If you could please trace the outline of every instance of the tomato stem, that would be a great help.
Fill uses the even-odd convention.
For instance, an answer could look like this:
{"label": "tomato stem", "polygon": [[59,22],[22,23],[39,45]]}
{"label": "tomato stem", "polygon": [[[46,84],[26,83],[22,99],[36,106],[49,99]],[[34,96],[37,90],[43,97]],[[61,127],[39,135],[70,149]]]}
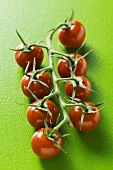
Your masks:
{"label": "tomato stem", "polygon": [[42,72],[46,71],[50,72],[49,71],[51,72],[52,71],[52,67],[51,66],[47,66],[49,67],[46,67],[39,69],[35,71],[35,75]]}
{"label": "tomato stem", "polygon": [[44,102],[48,100],[48,99],[53,97],[54,96],[58,94],[58,92],[56,91],[52,93],[51,93],[43,98],[41,102],[41,106],[43,106]]}
{"label": "tomato stem", "polygon": [[53,55],[56,54],[63,56],[62,58],[65,59],[64,57],[66,57],[66,59],[68,59],[72,64],[73,62],[73,60],[68,54],[57,51],[52,49],[51,52]]}
{"label": "tomato stem", "polygon": [[67,28],[71,27],[70,26],[68,22],[64,22],[60,23],[55,29],[53,29],[50,35],[50,39],[52,40],[52,38],[55,32],[60,28],[64,26]]}
{"label": "tomato stem", "polygon": [[27,45],[17,30],[16,31],[16,32],[22,43],[26,46],[27,46]]}
{"label": "tomato stem", "polygon": [[43,48],[45,48],[48,52],[48,50],[47,46],[45,46],[38,43],[40,42],[35,42],[37,43],[33,43],[28,46],[28,48],[30,48],[36,46]]}

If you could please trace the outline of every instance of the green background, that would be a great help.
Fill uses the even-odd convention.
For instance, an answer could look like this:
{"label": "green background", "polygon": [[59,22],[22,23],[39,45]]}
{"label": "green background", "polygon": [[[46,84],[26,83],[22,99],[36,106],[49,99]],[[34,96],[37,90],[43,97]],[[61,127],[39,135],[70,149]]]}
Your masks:
{"label": "green background", "polygon": [[[113,82],[112,78],[113,74],[112,72],[113,68],[113,18],[113,0],[54,0],[4,0],[6,1],[0,0],[0,170],[64,170],[91,170],[109,170],[113,168],[113,96]],[[21,79],[23,75],[23,71],[16,63],[14,59],[14,53],[8,49],[11,48],[15,48],[20,42],[16,34],[15,29],[17,29],[26,41],[36,41],[47,36],[47,30],[55,27],[59,22],[64,21],[67,16],[69,16],[72,7],[75,12],[75,18],[81,21],[84,25],[86,29],[86,38],[85,40],[86,44],[82,51],[84,53],[93,48],[93,52],[86,58],[89,65],[87,76],[92,83],[94,90],[98,92],[98,94],[94,93],[93,92],[89,100],[96,103],[105,102],[105,103],[101,111],[102,117],[101,122],[97,129],[89,133],[78,133],[75,129],[71,129],[66,125],[61,128],[61,133],[73,133],[72,137],[64,138],[63,149],[67,151],[67,154],[62,152],[56,157],[50,160],[41,160],[31,151],[30,141],[33,134],[34,130],[28,123],[26,119],[26,112],[27,106],[18,104],[15,102],[26,104],[30,101],[22,94],[20,86]],[[59,43],[56,36],[54,40],[54,45],[58,48]],[[43,65],[47,65],[47,59],[45,58]]]}

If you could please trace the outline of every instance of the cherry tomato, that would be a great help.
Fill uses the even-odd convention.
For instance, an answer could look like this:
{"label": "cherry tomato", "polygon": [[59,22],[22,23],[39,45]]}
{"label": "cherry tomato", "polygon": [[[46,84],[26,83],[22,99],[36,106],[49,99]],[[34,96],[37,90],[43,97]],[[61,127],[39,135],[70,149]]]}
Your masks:
{"label": "cherry tomato", "polygon": [[[77,86],[75,96],[75,98],[78,98],[84,101],[90,96],[91,92],[91,90],[88,90],[84,88]],[[72,97],[73,90],[73,86],[72,83],[68,82],[66,82],[65,87],[65,91],[67,95],[67,96]],[[87,87],[88,88],[92,89],[92,86],[90,81],[85,77],[84,76],[82,81],[83,85]],[[80,78],[83,78],[81,76],[77,76]]]}
{"label": "cherry tomato", "polygon": [[[45,96],[49,94],[52,87],[52,80],[48,73],[47,72],[43,72],[39,77],[39,80],[45,83],[45,85],[46,83],[48,87],[47,87],[40,83],[36,81],[34,81],[30,84],[29,89],[29,90],[26,89],[25,91],[25,87],[28,87],[28,85],[30,81],[30,77],[26,75],[23,76],[21,83],[21,87],[23,92],[28,98],[33,99],[34,99],[34,98],[30,92],[28,91],[31,90],[34,95],[39,99],[41,99]],[[33,74],[31,73],[33,72],[30,72],[26,74],[30,75]]]}
{"label": "cherry tomato", "polygon": [[[15,53],[15,59],[18,64],[19,65],[23,68],[25,69],[29,61],[29,71],[31,71],[33,67],[33,62],[35,57],[36,61],[36,68],[38,68],[41,64],[43,60],[44,56],[44,54],[42,48],[41,48],[37,46],[33,46],[35,47],[30,47],[33,49],[29,52],[25,52],[17,51]],[[17,46],[16,50],[19,50],[23,48],[24,46],[25,45],[21,44]],[[26,44],[30,45],[31,44],[30,42],[26,42]]]}
{"label": "cherry tomato", "polygon": [[[86,113],[84,117],[83,122],[81,129],[81,131],[88,132],[93,130],[97,127],[99,123],[101,118],[101,114],[98,108],[99,107],[95,107],[91,110],[96,111],[95,113]],[[76,129],[80,130],[81,119],[82,113],[82,109],[78,106],[73,106],[70,111],[70,114],[69,115],[71,120],[73,124]],[[84,103],[88,106],[92,106],[95,104],[91,102],[86,102]]]}
{"label": "cherry tomato", "polygon": [[[68,62],[69,61],[67,61],[64,59],[60,59],[58,63],[58,67],[56,68],[58,68],[58,72],[59,74],[62,78],[66,78],[71,77],[70,71],[69,67],[70,69],[70,66]],[[79,60],[77,64],[77,67],[75,73],[76,76],[83,76],[84,75],[85,77],[88,67],[88,66],[87,62],[85,58],[83,58]],[[77,53],[76,58],[80,58],[81,56],[82,55],[78,54]],[[69,54],[69,56],[71,57],[75,54],[73,53]],[[74,65],[72,68],[73,72],[75,68],[75,67]]]}
{"label": "cherry tomato", "polygon": [[[50,112],[51,112],[52,116],[52,117],[46,112],[39,109],[33,106],[29,106],[27,112],[27,117],[28,121],[31,125],[37,129],[39,129],[43,127],[45,127],[44,122],[44,117],[49,127],[52,127],[56,121],[58,116],[58,111],[57,107],[51,100],[47,100],[46,103]],[[32,103],[32,105],[36,105],[37,103],[36,101]]]}
{"label": "cherry tomato", "polygon": [[[34,134],[31,140],[32,149],[36,155],[40,157],[41,158],[45,159],[49,159],[54,157],[59,153],[61,149],[57,146],[50,140],[49,140],[45,134],[46,132],[46,128],[42,128],[40,129],[34,133]],[[62,146],[62,138],[59,138],[55,139],[55,141],[61,148]],[[58,131],[57,130],[55,134],[58,136],[61,136],[60,132]],[[52,130],[52,128],[49,128],[49,130]]]}
{"label": "cherry tomato", "polygon": [[85,37],[85,33],[86,35],[85,29],[82,23],[78,22],[80,21],[73,20],[70,28],[62,29],[64,28],[59,29],[58,34],[59,41],[65,46],[71,48],[76,48],[80,46],[83,42]]}

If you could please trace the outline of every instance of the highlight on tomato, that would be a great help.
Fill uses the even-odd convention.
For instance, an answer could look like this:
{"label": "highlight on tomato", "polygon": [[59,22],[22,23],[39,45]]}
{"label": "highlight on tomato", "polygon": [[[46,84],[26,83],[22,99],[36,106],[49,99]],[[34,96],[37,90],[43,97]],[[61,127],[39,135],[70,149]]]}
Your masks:
{"label": "highlight on tomato", "polygon": [[31,106],[28,107],[27,112],[27,119],[28,121],[34,128],[39,129],[43,127],[45,127],[44,120],[44,118],[46,122],[49,127],[52,127],[55,123],[57,119],[58,115],[58,109],[54,102],[50,101],[52,100],[47,100],[46,103],[48,111],[44,111],[40,109],[37,106],[36,108],[37,102],[38,101],[33,102]]}
{"label": "highlight on tomato", "polygon": [[82,45],[83,42],[85,38],[86,32],[84,27],[82,23],[76,20],[73,20],[70,27],[68,28],[60,28],[58,32],[58,38],[61,43],[66,47],[71,48],[76,48]]}
{"label": "highlight on tomato", "polygon": [[[87,132],[94,130],[99,124],[101,119],[101,115],[100,111],[98,107],[94,107],[91,109],[93,110],[88,113],[88,110],[85,111],[84,112],[80,106],[73,106],[70,110],[69,117],[70,115],[70,120],[71,120],[75,128],[80,131]],[[94,103],[90,102],[86,102],[84,103],[88,106],[94,106]]]}
{"label": "highlight on tomato", "polygon": [[[56,135],[56,139],[55,140],[53,136],[51,137],[49,138],[47,135],[47,130],[46,128],[42,128],[38,130],[37,130],[32,137],[31,142],[32,149],[35,154],[39,157],[45,159],[49,159],[55,157],[60,151],[62,146],[62,142],[63,142],[62,138],[60,138],[61,135],[59,131],[56,131],[54,135]],[[53,129],[49,127],[50,132]],[[52,139],[53,137],[54,141],[52,140],[50,140],[50,139],[50,138]]]}
{"label": "highlight on tomato", "polygon": [[46,72],[41,73],[37,79],[37,76],[34,76],[34,79],[32,79],[29,77],[33,75],[31,74],[35,74],[33,72],[29,72],[23,76],[21,83],[21,88],[24,94],[30,99],[34,100],[34,96],[30,93],[32,92],[38,99],[42,99],[45,96],[49,94],[52,87],[52,80],[49,74]]}
{"label": "highlight on tomato", "polygon": [[[87,62],[85,58],[81,58],[77,63],[77,64],[75,67],[74,65],[72,66],[70,66],[70,65],[68,61],[64,59],[60,59],[58,63],[58,66],[57,67],[59,75],[63,78],[66,78],[71,77],[70,68],[71,67],[73,67],[71,68],[75,75],[76,76],[85,76],[87,72],[88,68],[88,66]],[[76,54],[76,56],[75,60],[81,57],[81,56],[80,54]],[[73,57],[74,53],[70,53],[69,56],[72,57]]]}
{"label": "highlight on tomato", "polygon": [[28,70],[31,71],[33,67],[34,58],[35,58],[36,64],[36,69],[40,66],[42,62],[44,57],[44,53],[41,47],[35,46],[31,46],[30,49],[28,45],[32,44],[30,43],[32,42],[25,42],[25,44],[23,44],[23,43],[17,46],[15,53],[15,59],[19,66],[20,66],[25,69],[29,62],[29,65]]}
{"label": "highlight on tomato", "polygon": [[78,86],[80,85],[76,86],[76,87],[75,91],[73,85],[71,82],[67,81],[65,85],[65,91],[67,95],[69,98],[72,97],[73,93],[74,90],[75,92],[75,93],[74,97],[80,99],[84,101],[88,99],[91,93],[92,87],[92,85],[90,81],[85,77],[77,76],[78,78],[82,78],[82,84],[87,88],[89,89],[86,89],[82,87]]}

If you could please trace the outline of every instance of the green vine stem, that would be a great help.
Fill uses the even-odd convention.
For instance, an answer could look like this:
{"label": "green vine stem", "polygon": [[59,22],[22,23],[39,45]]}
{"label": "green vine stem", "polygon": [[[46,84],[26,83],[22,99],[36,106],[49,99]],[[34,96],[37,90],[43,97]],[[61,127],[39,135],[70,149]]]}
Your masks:
{"label": "green vine stem", "polygon": [[[60,28],[64,28],[66,29],[70,27],[73,17],[73,10],[70,19],[65,21],[65,22],[59,24],[56,28],[51,30],[51,33],[47,37],[45,41],[47,45],[43,45],[39,44],[43,41],[39,41],[31,44],[27,46],[28,51],[33,49],[31,47],[38,46],[42,48],[45,48],[47,51],[49,62],[49,66],[37,70],[36,71],[34,66],[33,68],[33,72],[31,76],[30,75],[31,80],[27,88],[28,90],[30,85],[30,84],[33,80],[34,82],[35,77],[38,77],[38,75],[45,71],[50,72],[53,80],[53,88],[49,95],[45,96],[41,101],[37,102],[37,103],[36,107],[39,108],[46,109],[46,102],[48,99],[53,97],[56,96],[59,102],[60,107],[62,112],[63,118],[63,120],[59,122],[55,126],[52,131],[48,134],[48,138],[52,136],[53,136],[54,133],[66,123],[68,123],[71,127],[72,125],[69,116],[67,112],[67,107],[78,106],[80,106],[83,111],[83,115],[81,117],[81,128],[82,126],[82,125],[85,113],[89,111],[90,114],[91,107],[89,108],[83,101],[79,100],[79,102],[76,100],[69,100],[69,103],[65,103],[61,96],[61,93],[59,87],[59,82],[62,81],[72,81],[75,89],[77,85],[80,85],[82,87],[88,89],[86,90],[91,90],[83,85],[82,82],[82,77],[81,79],[76,77],[74,73],[76,69],[76,67],[73,73],[72,69],[72,65],[77,66],[77,62],[82,58],[86,57],[91,51],[90,51],[77,60],[76,55],[81,47],[76,51],[72,57],[69,56],[69,54],[64,53],[57,51],[52,48],[52,42],[53,36],[58,29]],[[56,76],[54,62],[54,57],[58,57],[64,59],[68,61],[70,65],[70,69],[71,77],[67,78],[59,78]],[[18,35],[22,41],[24,41],[23,40],[20,35]],[[25,74],[27,74],[27,69],[26,67]],[[34,95],[32,96],[37,100]],[[26,48],[26,44],[23,42],[24,44]],[[28,68],[29,64],[29,62],[27,66]],[[83,46],[83,45],[84,44],[80,45]],[[93,105],[92,109],[94,107]],[[35,61],[34,62],[35,64]],[[95,106],[96,108],[96,105]]]}

